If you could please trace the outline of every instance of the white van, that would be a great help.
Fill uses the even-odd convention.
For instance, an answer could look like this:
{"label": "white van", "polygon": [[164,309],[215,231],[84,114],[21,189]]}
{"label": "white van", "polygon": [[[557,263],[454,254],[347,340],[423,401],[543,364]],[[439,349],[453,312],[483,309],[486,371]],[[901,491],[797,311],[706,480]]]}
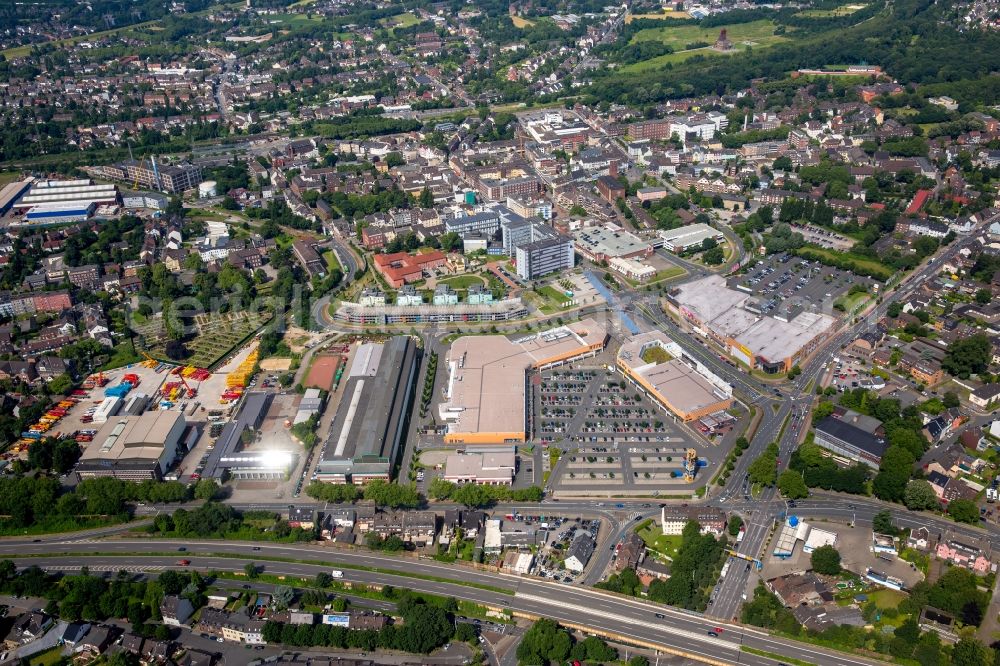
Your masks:
{"label": "white van", "polygon": [[343,571],[339,570],[333,570],[332,573],[332,577],[335,579],[341,579],[345,576],[344,575]]}

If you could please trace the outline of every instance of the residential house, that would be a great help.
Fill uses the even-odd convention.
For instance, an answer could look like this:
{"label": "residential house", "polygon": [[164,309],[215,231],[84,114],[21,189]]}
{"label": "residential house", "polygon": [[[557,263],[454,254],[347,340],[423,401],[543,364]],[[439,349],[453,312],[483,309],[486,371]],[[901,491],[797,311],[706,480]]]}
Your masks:
{"label": "residential house", "polygon": [[972,391],[969,396],[969,402],[982,410],[988,410],[992,408],[1000,402],[1000,383],[991,383],[979,387]]}
{"label": "residential house", "polygon": [[661,510],[661,522],[662,530],[665,535],[680,535],[688,522],[692,520],[699,523],[701,534],[711,533],[718,536],[723,533],[727,521],[725,512],[713,507],[689,507],[667,506]]}
{"label": "residential house", "polygon": [[174,595],[165,595],[160,604],[160,611],[165,625],[178,626],[184,625],[194,612],[194,609],[191,603],[187,598]]}
{"label": "residential house", "polygon": [[74,649],[75,652],[88,652],[94,655],[98,655],[104,652],[112,642],[112,635],[113,627],[98,625],[93,627],[77,645]]}
{"label": "residential house", "polygon": [[43,635],[52,624],[52,618],[46,614],[38,611],[27,612],[16,618],[5,641],[5,646],[12,649],[19,645],[28,643]]}
{"label": "residential house", "polygon": [[646,550],[645,543],[641,537],[635,532],[630,532],[623,542],[618,550],[614,564],[615,570],[619,572],[627,568],[635,568],[640,565],[645,556]]}
{"label": "residential house", "polygon": [[582,572],[591,558],[595,549],[595,542],[588,534],[580,534],[572,542],[566,552],[566,556],[564,560],[564,565],[567,570],[578,573]]}
{"label": "residential house", "polygon": [[908,535],[906,543],[907,548],[918,550],[922,552],[926,552],[930,551],[933,545],[933,541],[931,533],[927,527],[921,526],[922,527],[911,528]]}
{"label": "residential house", "polygon": [[985,574],[991,569],[991,561],[984,556],[978,548],[955,540],[939,542],[934,554],[939,558],[970,569],[979,574]]}

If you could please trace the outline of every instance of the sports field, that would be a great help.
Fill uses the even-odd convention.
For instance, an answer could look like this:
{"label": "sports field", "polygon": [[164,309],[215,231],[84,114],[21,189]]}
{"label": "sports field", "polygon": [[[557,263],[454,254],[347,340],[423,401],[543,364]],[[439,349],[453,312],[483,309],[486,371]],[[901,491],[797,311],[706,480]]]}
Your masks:
{"label": "sports field", "polygon": [[342,358],[338,355],[322,355],[315,357],[309,369],[309,372],[303,386],[307,388],[318,388],[327,391],[331,390],[334,377]]}

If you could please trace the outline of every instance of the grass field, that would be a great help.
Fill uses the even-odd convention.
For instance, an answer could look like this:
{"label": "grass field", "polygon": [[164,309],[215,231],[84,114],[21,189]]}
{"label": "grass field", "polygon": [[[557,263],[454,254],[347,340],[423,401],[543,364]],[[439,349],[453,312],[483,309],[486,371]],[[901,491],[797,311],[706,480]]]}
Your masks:
{"label": "grass field", "polygon": [[893,271],[878,261],[871,258],[850,253],[851,252],[838,252],[815,246],[809,245],[802,250],[805,252],[832,261],[843,259],[852,261],[859,268],[863,268],[872,272],[878,279],[887,280],[892,276]]}
{"label": "grass field", "polygon": [[868,594],[869,599],[873,601],[881,609],[896,608],[903,599],[908,598],[905,593],[890,589],[881,589]]}
{"label": "grass field", "polygon": [[659,20],[666,19],[687,19],[691,18],[690,14],[686,11],[669,10],[665,9],[660,13],[628,14],[625,19],[626,23],[630,23],[634,20],[641,19]]}
{"label": "grass field", "polygon": [[[635,72],[656,68],[668,63],[681,62],[697,55],[714,56],[730,55],[743,52],[749,47],[758,48],[768,47],[786,40],[784,36],[774,34],[775,24],[768,20],[758,20],[753,22],[709,28],[703,28],[693,25],[687,25],[645,29],[638,32],[633,38],[633,43],[641,41],[660,41],[672,47],[675,52],[622,67],[622,71]],[[731,51],[723,52],[707,47],[685,50],[686,45],[696,42],[704,42],[714,44],[722,28],[727,29],[728,39],[735,45]]]}
{"label": "grass field", "polygon": [[550,286],[546,285],[538,289],[537,292],[530,292],[535,296],[541,295],[543,302],[538,308],[545,314],[567,309],[573,305],[563,305],[572,300],[560,291]]}
{"label": "grass field", "polygon": [[10,183],[20,179],[21,175],[18,171],[5,171],[0,173],[0,188]]}
{"label": "grass field", "polygon": [[796,14],[796,16],[821,18],[847,16],[856,12],[866,7],[866,4],[847,4],[831,9],[810,9],[801,11]]}
{"label": "grass field", "polygon": [[436,282],[439,284],[445,284],[456,290],[462,290],[477,285],[481,286],[486,285],[484,281],[479,275],[460,275],[441,279]]}
{"label": "grass field", "polygon": [[416,24],[420,22],[419,18],[411,12],[407,12],[405,13],[382,19],[379,21],[382,25],[392,27],[408,27]]}
{"label": "grass field", "polygon": [[844,305],[844,311],[850,313],[861,303],[869,298],[871,296],[866,292],[862,292],[851,295],[846,294],[836,301]]}
{"label": "grass field", "polygon": [[524,18],[517,16],[512,16],[511,20],[514,26],[520,29],[523,29],[534,25],[534,22]]}
{"label": "grass field", "polygon": [[31,657],[29,661],[30,666],[51,666],[58,663],[61,660],[62,646],[57,646]]}

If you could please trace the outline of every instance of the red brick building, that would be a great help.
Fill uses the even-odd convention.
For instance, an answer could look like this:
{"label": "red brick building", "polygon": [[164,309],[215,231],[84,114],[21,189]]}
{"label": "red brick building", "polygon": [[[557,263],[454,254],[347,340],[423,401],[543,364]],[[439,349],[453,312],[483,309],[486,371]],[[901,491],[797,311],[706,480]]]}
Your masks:
{"label": "red brick building", "polygon": [[54,292],[42,292],[34,295],[33,299],[36,312],[52,312],[57,313],[72,307],[72,299],[70,295],[67,291],[56,291]]}
{"label": "red brick building", "polygon": [[391,288],[397,289],[405,284],[415,282],[424,278],[424,271],[433,270],[444,266],[446,262],[446,256],[439,251],[433,251],[422,254],[410,255],[404,252],[384,255],[374,255],[375,268],[384,278]]}

